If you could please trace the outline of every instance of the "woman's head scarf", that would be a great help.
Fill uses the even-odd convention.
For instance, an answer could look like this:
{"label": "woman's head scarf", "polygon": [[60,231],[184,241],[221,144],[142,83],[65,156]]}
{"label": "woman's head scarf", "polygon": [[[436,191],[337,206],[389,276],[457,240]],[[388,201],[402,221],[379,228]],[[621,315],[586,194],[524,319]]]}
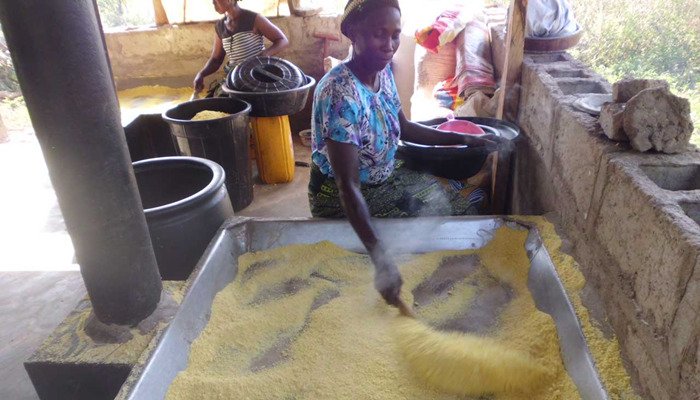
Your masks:
{"label": "woman's head scarf", "polygon": [[361,20],[371,12],[377,9],[388,6],[394,7],[400,10],[399,4],[399,0],[349,0],[345,8],[344,14],[341,20],[341,32],[348,38],[348,30],[349,26],[356,22]]}

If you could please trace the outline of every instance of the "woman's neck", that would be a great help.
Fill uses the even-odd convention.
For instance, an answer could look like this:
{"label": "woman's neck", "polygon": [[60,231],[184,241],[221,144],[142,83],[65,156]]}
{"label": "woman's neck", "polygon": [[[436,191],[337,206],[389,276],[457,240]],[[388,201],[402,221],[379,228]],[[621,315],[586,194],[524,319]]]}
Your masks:
{"label": "woman's neck", "polygon": [[227,9],[225,13],[228,18],[233,21],[237,21],[239,18],[242,11],[240,7],[238,6],[237,2],[232,2],[231,6]]}
{"label": "woman's neck", "polygon": [[373,70],[369,68],[361,63],[353,56],[351,60],[346,63],[348,67],[363,84],[374,91],[376,91],[379,89],[378,80],[378,75],[379,71]]}

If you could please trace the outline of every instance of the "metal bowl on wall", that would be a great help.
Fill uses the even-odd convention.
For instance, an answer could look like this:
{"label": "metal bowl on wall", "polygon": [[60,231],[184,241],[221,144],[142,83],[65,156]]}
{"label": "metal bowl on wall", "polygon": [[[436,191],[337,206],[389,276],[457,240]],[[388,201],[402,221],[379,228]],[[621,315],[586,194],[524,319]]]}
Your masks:
{"label": "metal bowl on wall", "polygon": [[[466,145],[426,145],[404,141],[400,141],[397,153],[397,158],[404,160],[408,168],[421,172],[425,172],[440,177],[458,180],[467,179],[480,171],[489,153],[485,147],[470,147]],[[492,134],[505,139],[507,143],[517,138],[519,134],[519,129],[516,125],[494,118],[470,117],[457,117],[458,120],[464,120],[474,123],[480,127],[488,134]],[[425,125],[435,127],[447,121],[444,117],[418,123]],[[499,143],[499,147],[504,145]]]}
{"label": "metal bowl on wall", "polygon": [[567,50],[578,44],[582,37],[584,30],[581,26],[577,26],[576,31],[561,36],[551,37],[525,37],[524,42],[524,51],[530,53],[536,53],[559,52]]}

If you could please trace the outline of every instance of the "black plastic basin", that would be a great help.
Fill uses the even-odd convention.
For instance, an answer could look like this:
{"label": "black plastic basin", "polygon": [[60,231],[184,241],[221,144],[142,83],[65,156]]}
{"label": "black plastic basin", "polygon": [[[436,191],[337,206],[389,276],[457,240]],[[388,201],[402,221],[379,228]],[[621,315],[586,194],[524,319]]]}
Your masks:
{"label": "black plastic basin", "polygon": [[251,104],[252,108],[250,115],[254,117],[269,117],[291,115],[298,113],[305,107],[310,89],[314,86],[316,82],[314,78],[309,76],[305,76],[305,84],[297,88],[293,89],[267,93],[263,92],[245,92],[232,89],[225,84],[222,85],[222,90],[231,97],[243,100]]}
{"label": "black plastic basin", "polygon": [[209,160],[193,157],[163,157],[134,162],[133,166],[156,258],[162,279],[167,280],[185,280],[193,270],[208,244],[222,223],[234,213],[225,184],[225,172],[221,166]]}
{"label": "black plastic basin", "polygon": [[[490,151],[483,147],[469,147],[465,145],[455,146],[425,145],[403,141],[400,141],[397,153],[397,157],[404,160],[408,168],[421,172],[425,172],[440,177],[458,180],[467,179],[480,171]],[[478,125],[488,134],[492,134],[507,140],[499,144],[499,148],[518,137],[519,129],[516,125],[494,118],[466,117],[457,117],[456,119],[469,121]],[[439,118],[418,123],[425,125],[435,127],[448,120],[444,118]]]}

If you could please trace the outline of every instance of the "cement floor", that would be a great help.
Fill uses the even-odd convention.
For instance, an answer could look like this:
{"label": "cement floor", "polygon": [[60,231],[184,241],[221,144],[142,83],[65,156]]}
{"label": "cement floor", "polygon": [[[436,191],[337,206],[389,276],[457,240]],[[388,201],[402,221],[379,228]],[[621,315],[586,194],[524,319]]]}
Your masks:
{"label": "cement floor", "polygon": [[[38,143],[32,134],[11,135],[11,141],[0,145],[0,185],[3,189],[0,198],[0,309],[0,399],[17,400],[32,400],[38,398],[22,364],[86,294],[77,265],[73,263],[73,248],[65,227]],[[294,180],[287,184],[268,185],[255,183],[253,203],[237,215],[268,217],[310,217],[307,197],[308,167],[296,167]],[[310,162],[310,149],[302,146],[295,137],[295,160]]]}

